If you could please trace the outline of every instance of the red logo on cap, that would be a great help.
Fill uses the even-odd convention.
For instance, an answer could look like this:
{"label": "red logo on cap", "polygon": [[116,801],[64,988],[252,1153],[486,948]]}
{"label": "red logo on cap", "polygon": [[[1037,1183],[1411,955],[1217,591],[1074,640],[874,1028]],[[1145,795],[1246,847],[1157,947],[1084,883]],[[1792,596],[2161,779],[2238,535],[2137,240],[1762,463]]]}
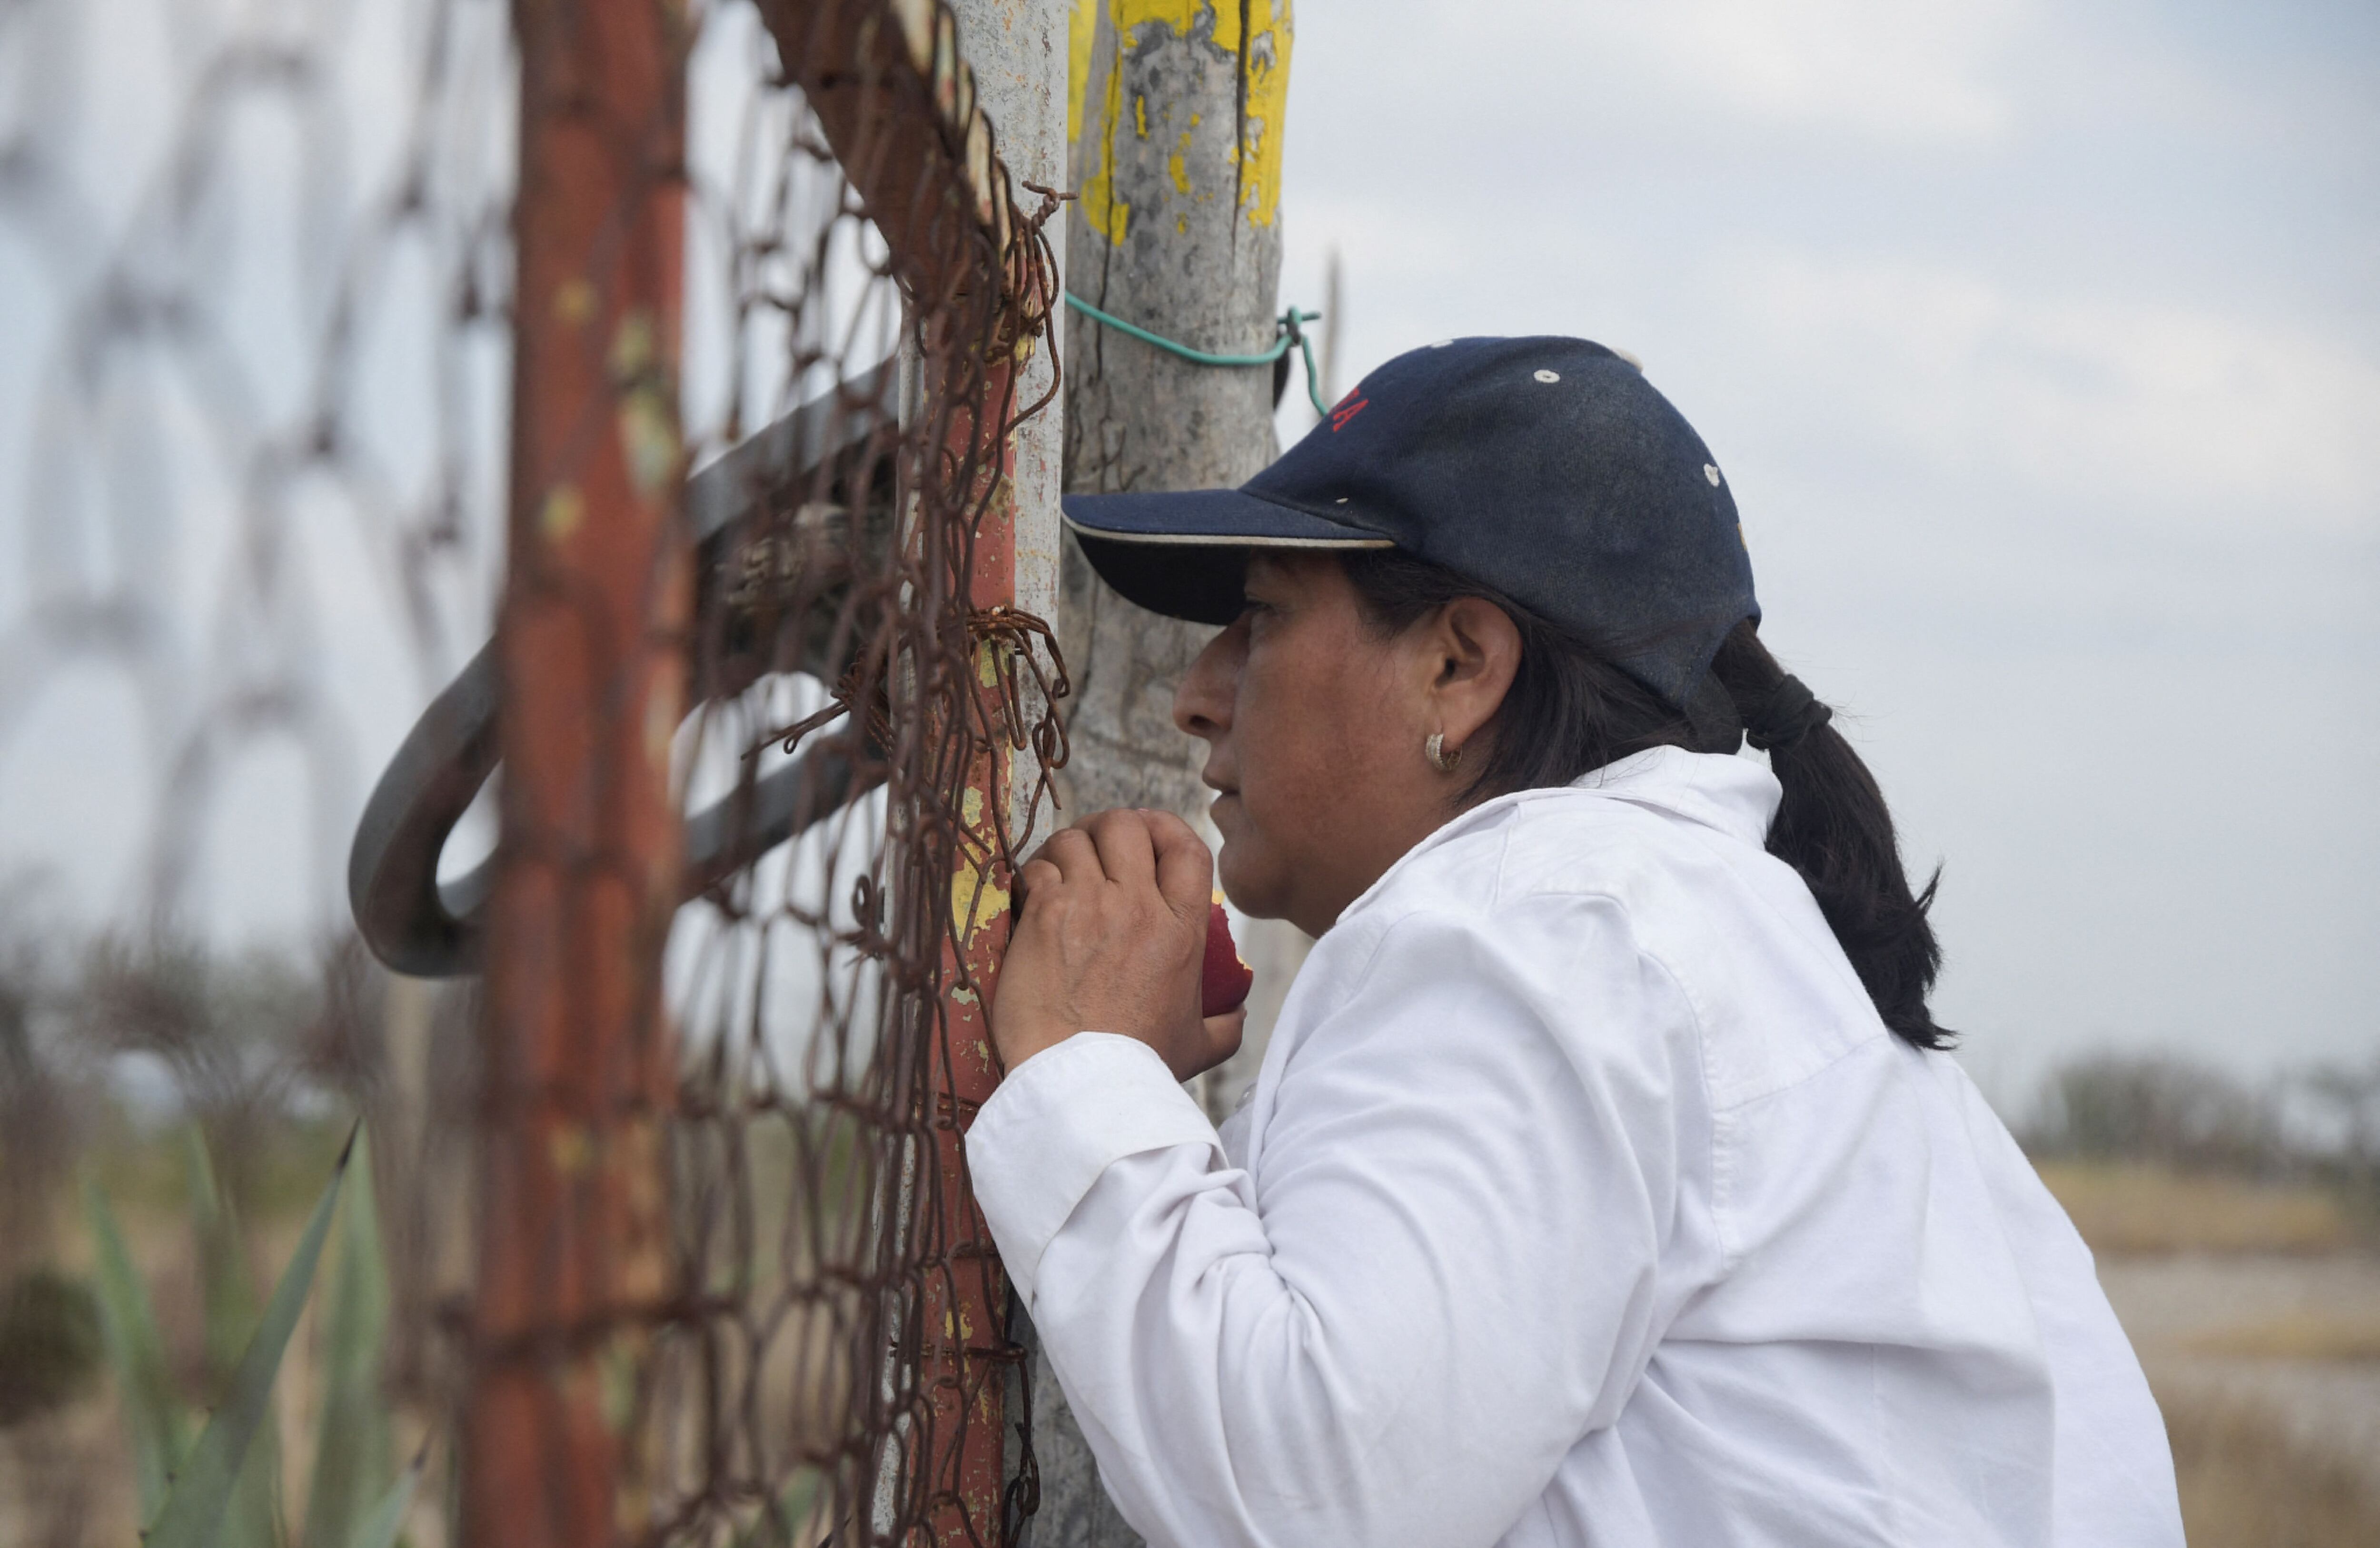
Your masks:
{"label": "red logo on cap", "polygon": [[1368,404],[1368,399],[1358,397],[1355,391],[1352,390],[1331,412],[1331,424],[1334,434],[1339,430]]}

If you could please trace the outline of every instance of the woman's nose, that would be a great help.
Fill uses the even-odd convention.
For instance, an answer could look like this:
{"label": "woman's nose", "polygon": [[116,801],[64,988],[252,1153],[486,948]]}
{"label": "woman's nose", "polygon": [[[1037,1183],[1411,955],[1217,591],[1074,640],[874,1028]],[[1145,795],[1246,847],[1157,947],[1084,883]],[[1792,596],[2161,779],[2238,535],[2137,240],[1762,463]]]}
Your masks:
{"label": "woman's nose", "polygon": [[1244,618],[1231,624],[1211,639],[1189,666],[1177,686],[1172,704],[1173,723],[1185,733],[1211,742],[1229,731],[1240,665],[1245,656],[1247,623]]}

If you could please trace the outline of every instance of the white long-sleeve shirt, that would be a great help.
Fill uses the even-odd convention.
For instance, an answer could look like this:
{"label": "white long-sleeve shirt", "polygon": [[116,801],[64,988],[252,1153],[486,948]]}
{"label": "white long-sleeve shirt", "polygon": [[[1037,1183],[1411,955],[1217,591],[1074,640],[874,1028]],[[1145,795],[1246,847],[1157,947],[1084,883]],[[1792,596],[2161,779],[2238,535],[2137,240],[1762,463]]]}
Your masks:
{"label": "white long-sleeve shirt", "polygon": [[1114,1034],[1082,1033],[1022,1062],[976,1117],[966,1148],[981,1206],[1118,1507],[1156,1548],[1318,1545],[2046,1545],[2107,1548],[2182,1542],[2162,1421],[2077,1235],[1958,1065],[1889,1034],[1798,876],[1762,849],[1779,788],[1758,760],[1656,749],[1555,790],[1489,801],[1402,858],[1317,944],[1289,994],[1251,1097],[1219,1134],[1148,1046]]}

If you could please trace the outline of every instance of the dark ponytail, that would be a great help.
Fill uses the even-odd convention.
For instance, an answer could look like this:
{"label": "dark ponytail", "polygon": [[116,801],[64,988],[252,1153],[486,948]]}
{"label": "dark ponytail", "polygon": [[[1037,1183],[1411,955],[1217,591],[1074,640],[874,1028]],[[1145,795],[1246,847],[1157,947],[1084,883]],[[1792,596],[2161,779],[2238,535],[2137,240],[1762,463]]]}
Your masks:
{"label": "dark ponytail", "polygon": [[1734,752],[1750,726],[1783,791],[1766,848],[1800,873],[1888,1029],[1915,1046],[1935,1050],[1950,1046],[1954,1034],[1935,1023],[1925,1002],[1941,961],[1928,917],[1939,873],[1914,892],[1900,862],[1891,815],[1870,771],[1817,704],[1767,650],[1750,620],[1740,623],[1723,639],[1707,676],[1682,712],[1612,664],[1605,655],[1488,587],[1398,550],[1350,551],[1342,561],[1369,622],[1392,636],[1459,597],[1483,597],[1506,611],[1521,635],[1522,659],[1464,795],[1466,803],[1522,789],[1559,787],[1623,756],[1661,744],[1711,752]]}
{"label": "dark ponytail", "polygon": [[[1913,891],[1901,862],[1891,816],[1870,769],[1822,713],[1796,728],[1791,705],[1784,711],[1788,733],[1767,748],[1783,795],[1767,838],[1767,848],[1801,874],[1888,1028],[1919,1048],[1948,1048],[1954,1035],[1935,1022],[1925,1001],[1940,968],[1941,951],[1927,917],[1940,879],[1938,866],[1921,891]],[[1762,726],[1780,693],[1798,689],[1745,620],[1725,636],[1710,670],[1747,725]]]}

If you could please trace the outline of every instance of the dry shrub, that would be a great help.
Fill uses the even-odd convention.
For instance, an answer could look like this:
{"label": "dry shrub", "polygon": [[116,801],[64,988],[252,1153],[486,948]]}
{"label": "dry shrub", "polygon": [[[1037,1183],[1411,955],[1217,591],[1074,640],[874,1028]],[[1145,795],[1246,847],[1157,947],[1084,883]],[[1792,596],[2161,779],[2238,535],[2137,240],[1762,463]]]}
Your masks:
{"label": "dry shrub", "polygon": [[2249,1174],[2269,1171],[2288,1159],[2276,1088],[2252,1088],[2226,1072],[2170,1056],[2112,1053],[2074,1058],[2051,1073],[2027,1142],[2036,1153],[2103,1160],[2147,1160],[2180,1168]]}
{"label": "dry shrub", "polygon": [[2177,1252],[2323,1253],[2351,1247],[2358,1238],[2357,1224],[2332,1194],[2313,1186],[2259,1182],[2227,1176],[2180,1173],[2152,1164],[2043,1160],[2037,1170],[2093,1251],[2105,1254],[2164,1253]]}
{"label": "dry shrub", "polygon": [[2380,1542],[2380,1493],[2346,1458],[2321,1454],[2298,1442],[2275,1412],[2253,1401],[2192,1387],[2165,1387],[2158,1393],[2174,1454],[2187,1538],[2192,1548],[2370,1548]]}
{"label": "dry shrub", "polygon": [[2224,1328],[2190,1338],[2184,1346],[2192,1352],[2211,1355],[2318,1361],[2334,1363],[2380,1361],[2380,1313],[2344,1317],[2301,1311],[2260,1323]]}

